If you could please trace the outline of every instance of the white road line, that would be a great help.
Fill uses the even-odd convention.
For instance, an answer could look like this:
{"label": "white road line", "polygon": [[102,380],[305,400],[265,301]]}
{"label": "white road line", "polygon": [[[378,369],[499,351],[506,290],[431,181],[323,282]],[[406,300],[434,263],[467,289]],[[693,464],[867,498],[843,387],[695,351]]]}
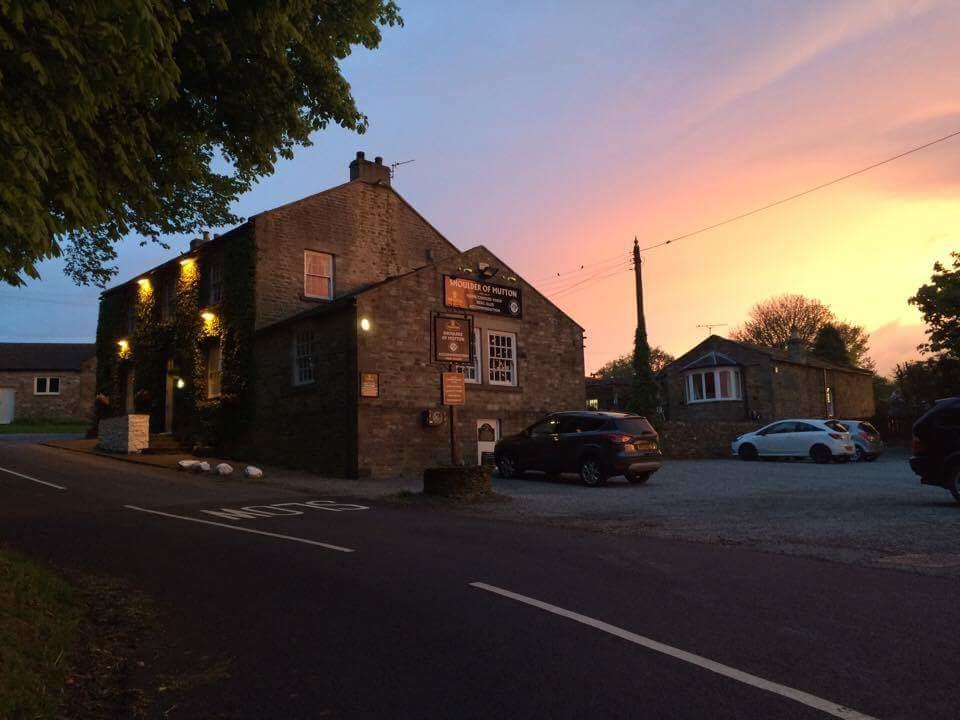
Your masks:
{"label": "white road line", "polygon": [[737,681],[784,697],[844,720],[877,720],[877,719],[844,706],[833,703],[805,692],[782,685],[686,651],[659,642],[596,619],[517,593],[481,582],[471,582],[470,586],[506,597],[511,599],[594,628],[657,652],[667,655]]}
{"label": "white road line", "polygon": [[299,537],[280,534],[206,520],[148,509],[130,505],[123,506],[132,510],[177,519],[224,528],[236,531],[251,533],[320,547],[341,552],[352,553],[353,549]]}
{"label": "white road line", "polygon": [[0,467],[0,471],[25,479],[32,482],[54,488],[63,491],[67,490],[67,488],[61,485],[38,479],[15,471]]}

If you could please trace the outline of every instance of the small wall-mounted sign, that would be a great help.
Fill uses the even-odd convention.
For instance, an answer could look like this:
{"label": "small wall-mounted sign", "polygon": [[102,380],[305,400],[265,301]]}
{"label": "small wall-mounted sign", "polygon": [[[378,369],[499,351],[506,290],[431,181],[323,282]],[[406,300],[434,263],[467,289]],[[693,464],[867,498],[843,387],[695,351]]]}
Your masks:
{"label": "small wall-mounted sign", "polygon": [[367,398],[375,398],[379,397],[379,374],[374,372],[360,372],[360,396]]}
{"label": "small wall-mounted sign", "polygon": [[465,383],[463,374],[458,372],[444,372],[442,375],[442,403],[445,405],[464,405],[466,396]]}
{"label": "small wall-mounted sign", "polygon": [[471,333],[469,320],[438,316],[434,320],[436,360],[440,361],[460,363],[471,363]]}
{"label": "small wall-mounted sign", "polygon": [[522,297],[520,288],[500,285],[463,278],[444,275],[443,279],[444,285],[444,304],[448,307],[484,312],[509,317],[518,318],[522,317]]}

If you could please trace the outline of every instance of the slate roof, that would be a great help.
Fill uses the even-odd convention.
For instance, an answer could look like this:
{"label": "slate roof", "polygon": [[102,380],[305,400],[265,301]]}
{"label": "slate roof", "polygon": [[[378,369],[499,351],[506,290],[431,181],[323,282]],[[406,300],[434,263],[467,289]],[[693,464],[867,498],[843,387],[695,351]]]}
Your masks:
{"label": "slate roof", "polygon": [[78,370],[85,361],[95,356],[97,347],[92,343],[0,343],[0,371],[35,370]]}

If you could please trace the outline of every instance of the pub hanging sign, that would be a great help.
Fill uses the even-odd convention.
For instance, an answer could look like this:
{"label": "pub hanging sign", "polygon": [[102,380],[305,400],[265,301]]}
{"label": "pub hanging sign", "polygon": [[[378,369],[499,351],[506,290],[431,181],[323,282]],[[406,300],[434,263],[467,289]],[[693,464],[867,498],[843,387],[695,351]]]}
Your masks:
{"label": "pub hanging sign", "polygon": [[522,317],[522,296],[519,288],[493,284],[481,281],[444,275],[443,279],[444,283],[444,303],[447,307],[489,313],[509,317],[518,318]]}
{"label": "pub hanging sign", "polygon": [[468,364],[472,362],[471,351],[471,324],[468,319],[437,316],[434,320],[436,359],[442,361]]}

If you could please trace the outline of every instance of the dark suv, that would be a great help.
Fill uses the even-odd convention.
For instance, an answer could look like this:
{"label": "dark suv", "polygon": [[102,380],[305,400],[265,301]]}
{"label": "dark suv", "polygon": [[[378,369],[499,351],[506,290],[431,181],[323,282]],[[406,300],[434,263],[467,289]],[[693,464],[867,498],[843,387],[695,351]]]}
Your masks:
{"label": "dark suv", "polygon": [[913,428],[913,445],[910,465],[914,472],[919,475],[923,484],[938,485],[950,490],[956,500],[960,503],[960,398],[955,397],[939,401],[926,413],[915,422]]}
{"label": "dark suv", "polygon": [[495,446],[495,461],[501,477],[519,477],[527,470],[541,471],[550,474],[565,472],[578,472],[583,482],[591,486],[601,485],[612,475],[625,475],[630,482],[643,483],[661,466],[661,454],[658,435],[646,419],[640,416],[608,412],[583,411],[557,413],[546,417],[520,433],[503,439]]}

